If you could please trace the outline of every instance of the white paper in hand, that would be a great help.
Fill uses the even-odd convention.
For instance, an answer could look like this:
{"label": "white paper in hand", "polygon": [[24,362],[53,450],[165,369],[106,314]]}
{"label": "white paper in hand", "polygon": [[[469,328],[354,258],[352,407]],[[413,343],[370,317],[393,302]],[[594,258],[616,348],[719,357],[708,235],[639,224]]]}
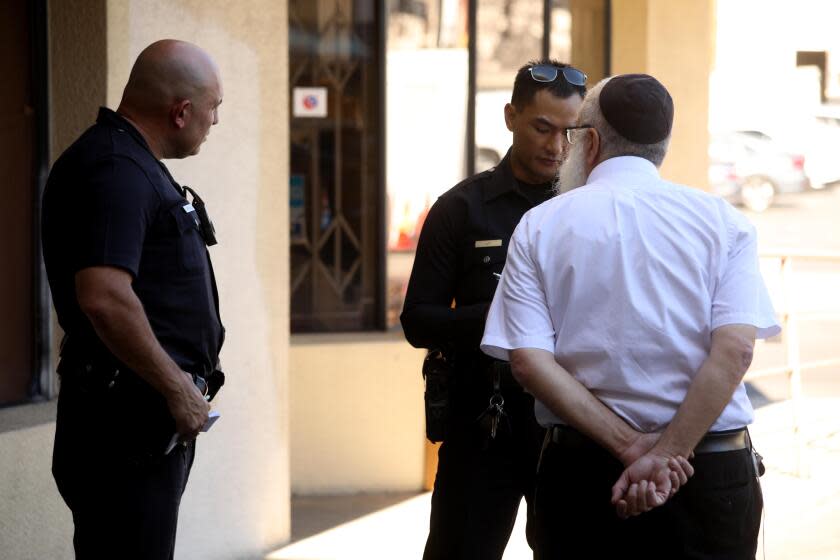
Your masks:
{"label": "white paper in hand", "polygon": [[207,432],[219,418],[221,414],[217,411],[213,410],[209,412],[207,420],[203,426],[200,431],[203,432]]}
{"label": "white paper in hand", "polygon": [[[200,431],[203,432],[207,432],[214,424],[220,417],[220,412],[213,410],[208,415],[208,419],[202,427]],[[179,435],[176,431],[173,435],[164,453],[164,454],[168,455],[179,441]]]}

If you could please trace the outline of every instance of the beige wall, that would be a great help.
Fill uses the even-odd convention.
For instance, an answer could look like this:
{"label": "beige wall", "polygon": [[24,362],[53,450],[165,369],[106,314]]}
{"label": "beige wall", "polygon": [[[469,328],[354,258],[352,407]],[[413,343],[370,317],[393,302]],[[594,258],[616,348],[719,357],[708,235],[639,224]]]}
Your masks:
{"label": "beige wall", "polygon": [[[51,475],[51,458],[54,433],[55,404],[36,404],[0,410],[0,538],[0,556],[22,560],[47,558],[54,559],[68,559],[73,557],[71,515],[57,491]],[[106,21],[106,0],[90,0],[78,3],[50,2],[48,17],[49,131],[50,161],[54,161],[67,146],[95,120],[97,108],[106,102],[107,60],[105,35]],[[57,348],[54,343],[52,359]]]}
{"label": "beige wall", "polygon": [[98,107],[105,104],[107,83],[106,0],[87,0],[83,2],[68,2],[56,1],[48,2],[49,115],[50,141],[50,158],[53,162],[73,140],[95,120]]}
{"label": "beige wall", "polygon": [[714,58],[715,0],[612,0],[612,74],[643,72],[655,76],[667,87],[675,102],[675,119],[671,145],[661,171],[664,178],[697,187],[707,189],[709,100],[709,78]]}
{"label": "beige wall", "polygon": [[290,353],[291,478],[293,494],[345,493],[381,491],[420,491],[424,481],[424,440],[423,382],[420,371],[424,351],[411,348],[400,333],[354,335],[297,335],[292,337]]}
{"label": "beige wall", "polygon": [[[287,20],[286,3],[272,0],[107,0],[80,2],[50,2],[52,159],[93,122],[98,105],[116,106],[133,59],[148,42],[168,37],[193,41],[208,50],[219,62],[225,88],[219,123],[197,157],[167,163],[176,179],[199,190],[215,223],[220,243],[211,249],[219,288],[222,315],[228,334],[221,358],[229,381],[214,406],[223,415],[210,433],[200,437],[194,470],[182,503],[177,558],[188,559],[254,558],[286,541],[290,535],[288,428],[288,171]],[[72,558],[72,522],[56,491],[49,469],[54,423],[48,422],[0,434],[0,556],[18,559]]]}
{"label": "beige wall", "polygon": [[166,162],[177,181],[195,188],[206,202],[216,227],[219,244],[211,249],[219,288],[222,317],[228,333],[221,359],[229,380],[215,407],[223,415],[212,431],[201,438],[191,482],[182,504],[177,554],[179,558],[231,558],[264,550],[287,539],[290,533],[287,406],[288,398],[288,230],[282,226],[288,223],[287,13],[284,3],[267,0],[244,0],[237,2],[197,0],[113,0],[109,2],[108,54],[109,68],[108,103],[116,106],[133,59],[148,43],[165,37],[192,41],[209,51],[219,64],[224,86],[224,98],[219,119],[198,157]]}
{"label": "beige wall", "polygon": [[[0,528],[0,557],[18,560],[65,559],[73,558],[72,537],[72,517],[57,491],[51,475],[51,460],[54,431],[54,422],[48,422],[37,426],[0,433]],[[9,411],[0,411],[4,420],[8,419]]]}
{"label": "beige wall", "polygon": [[594,84],[604,78],[608,29],[605,23],[605,16],[607,0],[571,0],[569,7],[571,14],[571,36],[572,44],[571,61],[572,65],[585,71],[588,77],[588,84]]}

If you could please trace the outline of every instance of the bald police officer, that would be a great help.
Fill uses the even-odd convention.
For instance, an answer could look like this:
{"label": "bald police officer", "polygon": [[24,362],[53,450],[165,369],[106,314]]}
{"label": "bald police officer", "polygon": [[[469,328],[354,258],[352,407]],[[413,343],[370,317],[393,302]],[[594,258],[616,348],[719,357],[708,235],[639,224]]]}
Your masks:
{"label": "bald police officer", "polygon": [[[137,58],[117,112],[102,107],[96,122],[56,162],[50,174],[43,200],[43,248],[47,273],[59,322],[65,333],[59,368],[61,382],[52,470],[60,492],[74,516],[74,548],[78,558],[131,558],[164,560],[173,558],[178,509],[194,457],[196,436],[207,421],[210,406],[203,392],[208,378],[219,386],[218,356],[223,340],[215,281],[206,245],[214,243],[210,221],[198,211],[201,199],[190,200],[160,160],[196,155],[217,120],[223,93],[219,70],[212,58],[195,44],[165,39],[149,45]],[[168,450],[173,434],[182,443]]]}

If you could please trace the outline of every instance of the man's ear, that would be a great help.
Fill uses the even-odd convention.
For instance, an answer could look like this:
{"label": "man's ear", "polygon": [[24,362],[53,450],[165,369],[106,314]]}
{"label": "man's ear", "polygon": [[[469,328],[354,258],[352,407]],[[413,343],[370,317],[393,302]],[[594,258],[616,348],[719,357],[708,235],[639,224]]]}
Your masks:
{"label": "man's ear", "polygon": [[185,99],[173,104],[170,109],[170,119],[177,129],[182,129],[188,124],[191,114],[191,102],[189,99]]}
{"label": "man's ear", "polygon": [[504,114],[506,126],[509,131],[513,132],[513,125],[516,115],[516,109],[511,103],[507,103],[504,108]]}
{"label": "man's ear", "polygon": [[586,130],[590,140],[586,153],[586,161],[591,170],[598,163],[598,159],[600,151],[600,135],[596,128],[587,128]]}

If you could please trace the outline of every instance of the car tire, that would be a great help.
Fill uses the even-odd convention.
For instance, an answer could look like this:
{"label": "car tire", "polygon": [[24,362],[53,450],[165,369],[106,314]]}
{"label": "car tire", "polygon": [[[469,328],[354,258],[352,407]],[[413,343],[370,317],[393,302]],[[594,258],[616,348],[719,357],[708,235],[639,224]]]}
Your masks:
{"label": "car tire", "polygon": [[769,178],[762,176],[750,176],[745,179],[741,186],[740,193],[741,202],[744,207],[753,212],[759,213],[764,211],[772,205],[777,190],[775,185]]}

